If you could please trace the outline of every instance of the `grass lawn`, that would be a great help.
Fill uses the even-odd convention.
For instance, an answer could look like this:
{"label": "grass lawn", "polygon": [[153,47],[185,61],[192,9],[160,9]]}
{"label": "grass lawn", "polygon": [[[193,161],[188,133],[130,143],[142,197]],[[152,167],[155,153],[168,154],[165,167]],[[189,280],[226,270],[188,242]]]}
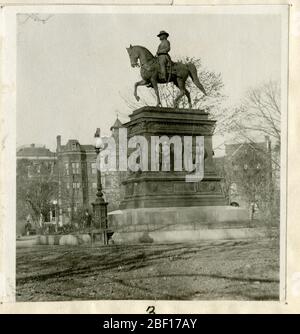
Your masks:
{"label": "grass lawn", "polygon": [[184,300],[279,300],[279,241],[276,237],[256,240],[200,241],[196,243],[115,245],[103,246],[44,246],[36,246],[24,248],[17,248],[17,301],[51,301],[74,300],[131,299]]}

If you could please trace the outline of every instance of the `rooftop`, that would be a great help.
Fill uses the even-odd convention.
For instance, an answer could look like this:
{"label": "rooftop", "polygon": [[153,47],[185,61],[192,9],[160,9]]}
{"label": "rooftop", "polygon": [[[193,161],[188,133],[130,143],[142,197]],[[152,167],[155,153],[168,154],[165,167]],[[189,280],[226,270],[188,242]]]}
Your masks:
{"label": "rooftop", "polygon": [[31,146],[20,147],[22,148],[17,149],[17,157],[47,157],[47,158],[51,157],[55,158],[56,154],[44,146],[37,146],[34,144],[29,145]]}
{"label": "rooftop", "polygon": [[119,119],[118,120],[118,116],[115,122],[111,127],[110,130],[117,129],[118,129],[122,127],[123,127],[123,125]]}
{"label": "rooftop", "polygon": [[237,154],[241,149],[247,150],[249,149],[253,149],[258,150],[263,152],[267,152],[268,148],[268,143],[266,142],[255,142],[251,143],[245,142],[244,143],[234,144],[225,144],[225,148],[226,156],[233,156]]}

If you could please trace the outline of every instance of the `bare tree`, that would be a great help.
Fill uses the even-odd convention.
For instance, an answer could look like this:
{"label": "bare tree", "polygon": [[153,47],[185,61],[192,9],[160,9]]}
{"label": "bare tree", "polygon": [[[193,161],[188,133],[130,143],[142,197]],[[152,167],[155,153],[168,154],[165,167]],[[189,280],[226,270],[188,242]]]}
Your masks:
{"label": "bare tree", "polygon": [[58,188],[58,183],[53,181],[49,182],[42,180],[38,180],[31,184],[26,194],[26,201],[31,207],[34,211],[37,217],[38,212],[42,213],[45,217],[47,215],[51,208],[53,198],[57,196]]}
{"label": "bare tree", "polygon": [[231,165],[231,162],[226,159],[223,158],[225,157],[223,157],[215,159],[216,164],[216,168],[218,175],[222,177],[221,183],[222,191],[226,199],[227,204],[231,204],[231,195],[232,185],[234,182],[234,175],[233,177],[234,172]]}
{"label": "bare tree", "polygon": [[278,82],[271,81],[258,87],[258,88],[249,90],[241,106],[235,109],[235,112],[232,116],[231,126],[229,130],[237,133],[237,139],[247,140],[249,142],[255,143],[258,134],[268,136],[271,140],[273,144],[273,151],[272,160],[275,165],[279,167],[279,156],[281,136],[281,131],[280,127],[281,123],[280,94],[280,86]]}
{"label": "bare tree", "polygon": [[41,213],[42,213],[44,217],[47,217],[52,206],[53,206],[52,201],[58,197],[58,182],[54,171],[54,167],[46,163],[42,163],[35,165],[28,162],[27,160],[23,161],[18,161],[17,170],[17,201],[18,219],[24,218],[29,212],[37,222]]}
{"label": "bare tree", "polygon": [[[274,222],[279,220],[279,205],[280,193],[279,186],[280,164],[281,117],[280,100],[280,85],[278,82],[270,81],[254,89],[250,89],[247,94],[240,107],[234,109],[228,113],[226,130],[235,134],[235,139],[236,143],[247,142],[248,153],[238,159],[248,166],[255,164],[244,171],[242,167],[232,175],[233,166],[226,165],[222,176],[231,182],[233,180],[239,184],[240,191],[249,203],[259,201],[261,210],[268,219]],[[264,148],[263,145],[258,145],[258,137],[267,136],[268,149]],[[256,161],[256,157],[260,157],[259,168],[255,168]],[[249,155],[253,151],[253,156]],[[229,156],[225,159],[229,160]]]}
{"label": "bare tree", "polygon": [[18,182],[17,193],[17,200],[27,204],[28,209],[33,213],[35,220],[39,220],[38,219],[41,213],[42,213],[44,217],[47,217],[51,208],[53,199],[56,198],[58,190],[58,183],[53,180],[46,180],[42,178],[35,178],[29,181],[31,182],[22,183]]}
{"label": "bare tree", "polygon": [[234,202],[241,203],[247,207],[250,207],[251,203],[256,203],[260,212],[260,218],[263,218],[265,223],[276,224],[279,220],[279,207],[278,198],[274,190],[276,181],[273,175],[272,170],[271,152],[261,143],[254,145],[250,143],[241,143],[235,155],[229,154],[222,158],[220,158],[217,167],[218,174],[223,178],[221,183],[223,192],[229,203]]}

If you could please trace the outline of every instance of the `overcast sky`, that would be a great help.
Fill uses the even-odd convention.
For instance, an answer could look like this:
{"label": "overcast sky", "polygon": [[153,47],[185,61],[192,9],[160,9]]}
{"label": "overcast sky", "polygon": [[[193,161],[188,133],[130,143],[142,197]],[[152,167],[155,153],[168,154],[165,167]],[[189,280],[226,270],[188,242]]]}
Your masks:
{"label": "overcast sky", "polygon": [[225,85],[224,93],[229,96],[227,104],[235,105],[249,87],[254,87],[271,79],[280,81],[281,63],[281,28],[279,15],[201,15],[183,14],[162,15],[120,14],[116,15],[106,14],[54,14],[45,24],[20,15],[18,22],[17,63],[17,146],[32,143],[42,144],[55,150],[57,133],[61,135],[63,144],[69,139],[77,139],[83,144],[93,143],[93,137],[96,127],[100,127],[104,134],[109,134],[109,129],[116,117],[116,109],[121,112],[120,121],[128,120],[124,116],[131,112],[121,96],[132,97],[133,83],[139,80],[139,69],[131,68],[126,48],[129,44],[146,46],[152,53],[156,52],[159,41],[156,35],[161,29],[170,32],[171,50],[170,54],[173,60],[185,56],[201,57],[203,66],[211,70],[221,73]]}

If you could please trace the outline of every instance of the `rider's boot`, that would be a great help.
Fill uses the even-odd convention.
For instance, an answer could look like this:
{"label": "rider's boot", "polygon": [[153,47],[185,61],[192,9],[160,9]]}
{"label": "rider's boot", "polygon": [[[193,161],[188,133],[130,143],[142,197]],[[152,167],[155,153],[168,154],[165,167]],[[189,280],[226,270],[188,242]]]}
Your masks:
{"label": "rider's boot", "polygon": [[166,82],[167,81],[166,72],[166,68],[167,67],[163,66],[161,68],[161,80]]}

